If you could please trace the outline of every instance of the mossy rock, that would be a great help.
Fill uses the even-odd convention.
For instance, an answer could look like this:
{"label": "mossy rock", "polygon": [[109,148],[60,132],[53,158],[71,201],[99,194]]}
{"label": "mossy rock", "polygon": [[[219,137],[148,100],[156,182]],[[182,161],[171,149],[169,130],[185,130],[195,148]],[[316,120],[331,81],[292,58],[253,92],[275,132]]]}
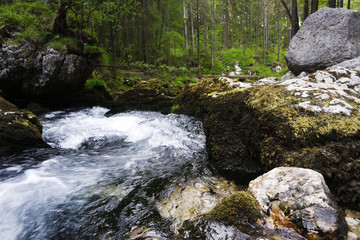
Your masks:
{"label": "mossy rock", "polygon": [[33,113],[25,111],[20,111],[13,105],[0,97],[0,156],[7,156],[12,154],[26,149],[35,148],[47,148],[50,146],[44,142],[42,138],[42,126],[37,117]]}
{"label": "mossy rock", "polygon": [[[244,88],[234,88],[223,81],[208,79],[197,84],[186,87],[178,96],[175,101],[174,112],[193,115],[202,120],[206,136],[206,146],[209,156],[211,166],[228,178],[241,183],[245,183],[266,171],[282,166],[305,167],[315,170],[323,174],[330,188],[339,202],[348,206],[360,209],[360,171],[360,93],[360,75],[358,71],[328,69],[303,78],[262,85],[255,83],[252,87]],[[344,85],[349,87],[344,90]]]}
{"label": "mossy rock", "polygon": [[215,207],[210,213],[205,216],[205,218],[211,221],[223,222],[228,225],[230,225],[246,221],[247,222],[255,222],[259,218],[261,218],[261,212],[260,207],[257,201],[251,193],[244,191],[239,191],[225,198],[218,204]]}
{"label": "mossy rock", "polygon": [[111,108],[109,114],[114,114],[128,110],[137,110],[158,111],[166,114],[170,113],[173,105],[175,96],[180,92],[180,88],[172,86],[169,84],[158,79],[150,79],[139,82],[134,87],[134,88],[120,95]]}

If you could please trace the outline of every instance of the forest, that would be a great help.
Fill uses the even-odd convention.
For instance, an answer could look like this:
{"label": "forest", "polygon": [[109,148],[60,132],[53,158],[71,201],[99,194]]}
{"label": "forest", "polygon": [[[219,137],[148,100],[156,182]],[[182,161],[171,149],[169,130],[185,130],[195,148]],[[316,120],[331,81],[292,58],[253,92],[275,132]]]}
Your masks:
{"label": "forest", "polygon": [[[281,76],[287,71],[284,55],[291,38],[299,29],[308,15],[325,6],[359,9],[360,1],[356,0],[252,0],[154,0],[34,0],[2,0],[0,7],[0,33],[3,42],[8,32],[18,32],[8,41],[21,42],[36,42],[39,46],[46,45],[61,51],[70,52],[92,56],[102,55],[98,69],[93,74],[91,85],[102,84],[103,79],[111,79],[113,83],[122,82],[121,72],[135,69],[145,72],[164,72],[177,75],[202,74],[219,74],[234,70],[234,64],[238,61],[244,75]],[[274,68],[279,65],[283,68],[275,73]],[[178,76],[177,82],[182,83],[185,79]]]}

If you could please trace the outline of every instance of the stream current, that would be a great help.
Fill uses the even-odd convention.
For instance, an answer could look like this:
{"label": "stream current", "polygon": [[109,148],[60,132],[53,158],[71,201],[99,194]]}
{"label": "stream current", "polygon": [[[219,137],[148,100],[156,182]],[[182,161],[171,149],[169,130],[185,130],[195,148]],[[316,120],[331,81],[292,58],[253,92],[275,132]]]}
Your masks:
{"label": "stream current", "polygon": [[200,175],[211,175],[206,163],[205,138],[201,123],[190,117],[179,115],[164,115],[153,112],[130,112],[117,114],[110,117],[104,116],[108,109],[97,107],[73,111],[61,111],[49,113],[40,117],[43,127],[43,138],[54,148],[50,149],[33,149],[12,156],[1,161],[0,172],[0,239],[6,240],[15,239],[127,239],[131,232],[144,226],[154,229],[159,237],[169,239],[169,230],[170,222],[161,218],[155,206],[179,183]]}

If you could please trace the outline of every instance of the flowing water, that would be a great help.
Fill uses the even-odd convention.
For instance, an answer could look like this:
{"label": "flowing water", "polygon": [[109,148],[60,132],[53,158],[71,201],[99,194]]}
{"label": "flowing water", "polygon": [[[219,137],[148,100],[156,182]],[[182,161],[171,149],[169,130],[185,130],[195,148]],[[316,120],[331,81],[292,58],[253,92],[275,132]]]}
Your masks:
{"label": "flowing water", "polygon": [[71,111],[52,112],[41,117],[44,139],[54,148],[50,149],[33,149],[1,161],[0,176],[0,239],[4,240],[13,239],[126,239],[129,233],[143,226],[150,227],[156,231],[158,236],[168,239],[170,223],[160,217],[155,205],[178,183],[198,175],[211,174],[206,166],[205,138],[201,123],[190,117],[179,115],[164,115],[152,112],[131,112],[118,114],[110,117],[105,117],[107,109],[96,107],[95,108]]}

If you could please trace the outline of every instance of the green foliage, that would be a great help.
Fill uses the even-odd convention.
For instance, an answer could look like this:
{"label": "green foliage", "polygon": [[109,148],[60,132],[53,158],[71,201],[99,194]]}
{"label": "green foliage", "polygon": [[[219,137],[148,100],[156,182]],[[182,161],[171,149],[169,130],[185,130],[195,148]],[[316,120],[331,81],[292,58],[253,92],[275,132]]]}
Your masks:
{"label": "green foliage", "polygon": [[6,27],[9,29],[15,29],[19,32],[16,36],[16,42],[20,42],[25,40],[27,41],[44,42],[51,33],[53,19],[56,11],[53,5],[44,5],[42,0],[37,0],[33,2],[28,2],[16,1],[12,4],[8,4],[0,5],[0,28]]}
{"label": "green foliage", "polygon": [[69,38],[67,37],[61,38],[58,36],[56,36],[54,40],[48,43],[48,46],[53,48],[58,51],[62,53],[67,53],[69,49],[77,49],[77,40],[73,38]]}
{"label": "green foliage", "polygon": [[92,74],[91,78],[87,80],[84,86],[85,91],[86,90],[90,90],[94,88],[96,86],[105,86],[103,87],[107,88],[107,86],[106,82],[102,79],[102,75],[99,72],[95,71]]}
{"label": "green foliage", "polygon": [[205,218],[214,221],[224,222],[224,223],[229,225],[240,222],[245,221],[255,222],[257,219],[261,217],[260,208],[258,203],[256,199],[248,192],[243,191],[239,191],[229,196],[224,199],[218,204],[215,207]]}

